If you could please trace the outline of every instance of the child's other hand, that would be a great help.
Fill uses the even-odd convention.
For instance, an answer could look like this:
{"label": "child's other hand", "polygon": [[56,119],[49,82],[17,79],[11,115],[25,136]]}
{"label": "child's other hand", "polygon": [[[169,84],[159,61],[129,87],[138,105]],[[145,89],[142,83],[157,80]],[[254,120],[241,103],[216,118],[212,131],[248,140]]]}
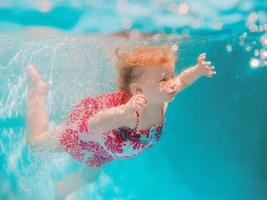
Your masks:
{"label": "child's other hand", "polygon": [[212,71],[216,68],[213,66],[211,66],[211,62],[209,61],[205,61],[206,55],[206,53],[203,53],[198,56],[198,62],[196,66],[197,70],[201,76],[212,77],[217,73],[214,71]]}
{"label": "child's other hand", "polygon": [[125,111],[127,115],[132,117],[136,117],[136,110],[140,115],[147,104],[147,97],[145,95],[141,94],[137,94],[132,97],[131,98],[125,105]]}

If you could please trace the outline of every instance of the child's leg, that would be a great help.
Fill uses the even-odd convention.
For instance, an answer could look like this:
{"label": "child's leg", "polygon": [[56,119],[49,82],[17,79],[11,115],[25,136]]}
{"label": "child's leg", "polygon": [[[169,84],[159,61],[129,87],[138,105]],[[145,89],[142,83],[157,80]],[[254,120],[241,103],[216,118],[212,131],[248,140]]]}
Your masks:
{"label": "child's leg", "polygon": [[[34,65],[30,65],[28,69],[29,83],[28,91],[27,112],[27,143],[34,145],[39,145],[47,140],[53,140],[52,136],[59,133],[62,126],[58,126],[49,132],[48,127],[49,122],[47,109],[45,105],[45,95],[47,94],[48,88],[47,84],[42,80],[36,69]],[[54,137],[55,140],[58,137]]]}
{"label": "child's leg", "polygon": [[83,169],[69,176],[63,180],[57,183],[55,187],[55,200],[61,200],[65,199],[68,195],[77,191],[87,185],[87,184],[92,182],[96,180],[96,179],[100,173],[102,168],[100,167],[94,168],[88,167],[84,167]]}
{"label": "child's leg", "polygon": [[31,144],[35,144],[34,137],[48,130],[48,113],[45,104],[45,96],[48,90],[48,86],[43,82],[40,76],[37,71],[33,65],[28,66],[28,72],[29,82],[28,91],[27,112],[27,142]]}

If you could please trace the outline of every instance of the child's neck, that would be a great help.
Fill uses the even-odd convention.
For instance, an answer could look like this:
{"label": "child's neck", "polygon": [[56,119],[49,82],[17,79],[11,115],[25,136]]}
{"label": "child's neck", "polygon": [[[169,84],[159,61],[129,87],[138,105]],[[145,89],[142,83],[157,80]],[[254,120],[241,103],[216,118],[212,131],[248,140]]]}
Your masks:
{"label": "child's neck", "polygon": [[151,104],[148,103],[146,107],[144,108],[143,113],[146,114],[154,114],[158,112],[158,111],[162,109],[163,105],[163,103]]}

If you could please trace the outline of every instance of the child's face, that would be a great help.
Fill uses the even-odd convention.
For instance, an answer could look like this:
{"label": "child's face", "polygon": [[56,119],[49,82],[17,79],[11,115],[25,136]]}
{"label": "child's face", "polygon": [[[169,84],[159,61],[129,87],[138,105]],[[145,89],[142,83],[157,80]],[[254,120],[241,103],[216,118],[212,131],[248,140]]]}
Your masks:
{"label": "child's face", "polygon": [[174,64],[168,64],[170,65],[152,66],[144,67],[142,70],[142,74],[140,78],[138,79],[138,83],[141,89],[141,92],[146,96],[147,96],[149,102],[154,104],[166,102],[169,102],[173,100],[176,93],[176,86],[174,80],[175,77]]}

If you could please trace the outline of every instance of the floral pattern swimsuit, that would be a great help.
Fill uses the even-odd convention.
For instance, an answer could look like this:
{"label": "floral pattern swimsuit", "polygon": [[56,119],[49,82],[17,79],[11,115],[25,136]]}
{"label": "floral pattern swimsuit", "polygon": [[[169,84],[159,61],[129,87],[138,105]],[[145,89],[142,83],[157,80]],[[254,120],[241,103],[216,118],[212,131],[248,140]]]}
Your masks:
{"label": "floral pattern swimsuit", "polygon": [[106,109],[118,106],[126,103],[131,97],[121,90],[116,92],[103,94],[94,98],[90,96],[82,100],[79,104],[75,106],[74,110],[67,119],[66,125],[59,139],[60,144],[63,145],[64,149],[76,159],[87,164],[90,167],[97,167],[116,159],[122,159],[134,157],[153,145],[159,140],[162,134],[162,130],[166,120],[163,114],[163,109],[161,109],[162,119],[161,123],[157,126],[153,126],[146,130],[141,130],[137,129],[139,122],[139,115],[137,111],[137,120],[135,128],[123,127],[107,131],[101,134],[94,134],[89,130],[88,123],[89,119],[100,110]]}

